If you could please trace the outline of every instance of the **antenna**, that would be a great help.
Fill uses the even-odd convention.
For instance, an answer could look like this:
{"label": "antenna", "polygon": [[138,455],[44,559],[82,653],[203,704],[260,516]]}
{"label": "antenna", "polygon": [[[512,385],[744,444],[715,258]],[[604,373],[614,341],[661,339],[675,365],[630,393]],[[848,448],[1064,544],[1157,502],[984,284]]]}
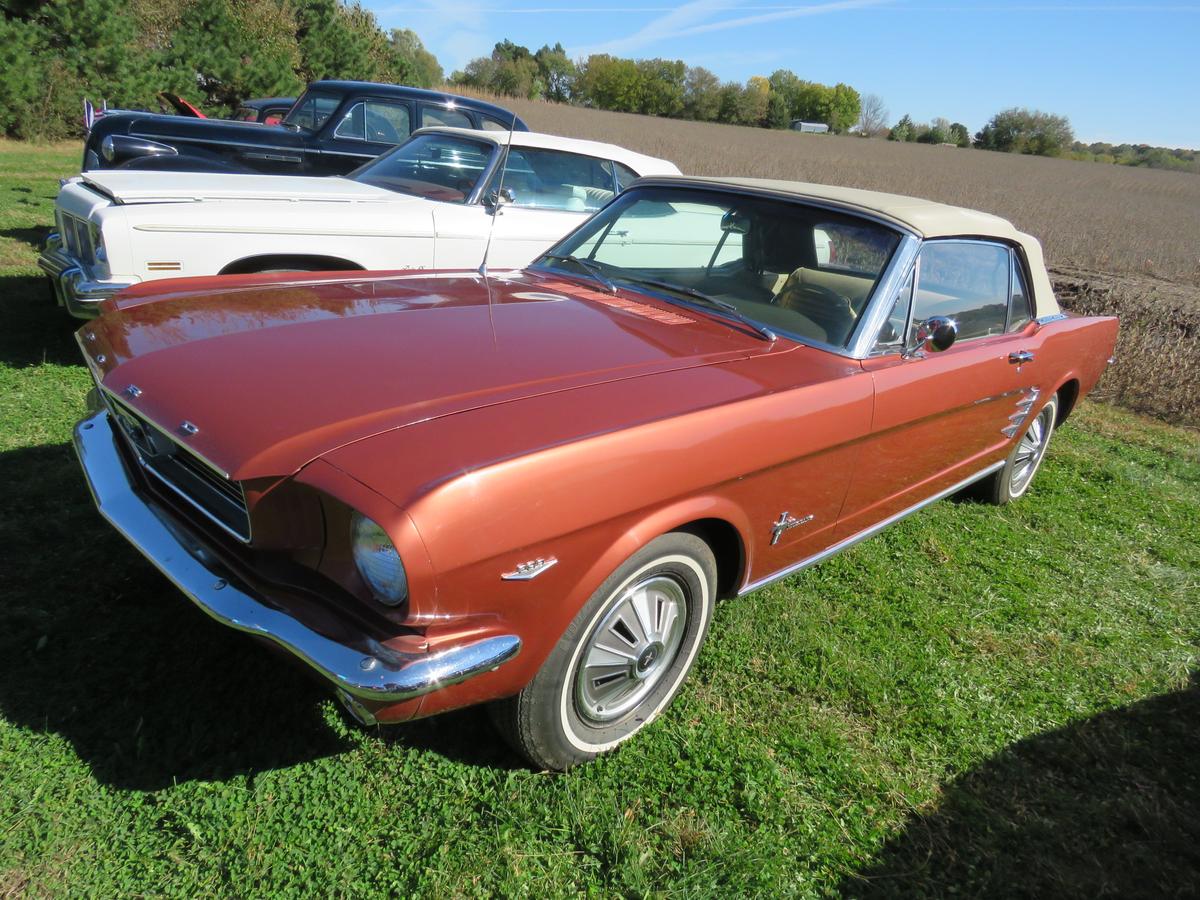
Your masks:
{"label": "antenna", "polygon": [[[483,256],[478,272],[486,279],[487,275],[487,263],[495,225],[495,220],[501,213],[501,207],[504,201],[504,178],[506,173],[507,165],[517,118],[513,112],[507,142],[502,152],[499,180],[495,194],[496,198],[494,206],[491,212],[492,217],[489,228]],[[486,196],[482,199],[486,204]],[[489,291],[489,306],[490,304],[490,289]]]}

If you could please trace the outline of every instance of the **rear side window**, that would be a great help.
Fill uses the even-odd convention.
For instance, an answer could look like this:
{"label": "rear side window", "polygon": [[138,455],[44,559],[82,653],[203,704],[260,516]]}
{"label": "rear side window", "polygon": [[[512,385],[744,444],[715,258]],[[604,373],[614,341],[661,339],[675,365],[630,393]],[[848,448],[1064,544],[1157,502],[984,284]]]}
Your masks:
{"label": "rear side window", "polygon": [[509,124],[497,119],[484,115],[480,115],[481,129],[487,131],[509,132],[511,130]]}
{"label": "rear side window", "polygon": [[447,107],[423,106],[422,111],[421,126],[441,126],[471,129],[474,127],[468,115],[461,111]]}
{"label": "rear side window", "polygon": [[1004,333],[1008,315],[1011,262],[1008,248],[1000,245],[971,241],[939,241],[929,243],[922,249],[912,319],[914,326],[933,316],[946,316],[958,322],[958,340],[963,340]]}

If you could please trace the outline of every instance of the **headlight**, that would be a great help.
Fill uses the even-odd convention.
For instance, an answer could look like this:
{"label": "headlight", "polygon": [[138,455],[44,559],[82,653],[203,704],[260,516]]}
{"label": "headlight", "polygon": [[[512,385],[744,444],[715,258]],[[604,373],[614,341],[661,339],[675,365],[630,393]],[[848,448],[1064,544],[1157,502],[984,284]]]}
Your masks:
{"label": "headlight", "polygon": [[102,139],[100,150],[101,154],[105,160],[111,163],[115,160],[116,154],[114,140],[111,134]]}
{"label": "headlight", "polygon": [[398,605],[406,599],[408,591],[406,573],[398,553],[385,531],[374,521],[356,512],[352,515],[351,526],[352,554],[359,572],[379,601],[392,606]]}

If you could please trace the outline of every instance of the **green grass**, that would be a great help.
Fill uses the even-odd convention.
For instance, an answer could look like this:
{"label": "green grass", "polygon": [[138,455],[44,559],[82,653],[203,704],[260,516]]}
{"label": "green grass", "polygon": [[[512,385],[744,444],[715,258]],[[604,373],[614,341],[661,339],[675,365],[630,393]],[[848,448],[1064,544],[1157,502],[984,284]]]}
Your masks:
{"label": "green grass", "polygon": [[1194,674],[1200,642],[1200,443],[1195,434],[1089,403],[1061,430],[1029,496],[1002,510],[967,501],[944,502],[816,569],[719,607],[708,643],[679,699],[662,719],[620,752],[562,776],[532,772],[502,747],[477,709],[379,732],[350,727],[320,686],[245,638],[205,619],[96,515],[67,441],[89,381],[72,344],[70,323],[48,304],[31,243],[48,222],[57,178],[76,164],[77,149],[0,146],[0,766],[0,896],[423,894],[437,896],[679,896],[877,894],[1197,895],[1200,891],[1200,686]]}

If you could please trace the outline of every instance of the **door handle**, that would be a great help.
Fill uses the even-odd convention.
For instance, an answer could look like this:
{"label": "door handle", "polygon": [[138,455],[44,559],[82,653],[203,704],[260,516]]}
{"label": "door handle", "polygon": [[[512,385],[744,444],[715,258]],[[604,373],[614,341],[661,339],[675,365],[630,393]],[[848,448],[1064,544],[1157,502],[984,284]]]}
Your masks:
{"label": "door handle", "polygon": [[1031,351],[1022,350],[1011,352],[1008,356],[1008,361],[1013,364],[1019,365],[1025,363],[1030,362],[1034,359],[1034,355]]}

